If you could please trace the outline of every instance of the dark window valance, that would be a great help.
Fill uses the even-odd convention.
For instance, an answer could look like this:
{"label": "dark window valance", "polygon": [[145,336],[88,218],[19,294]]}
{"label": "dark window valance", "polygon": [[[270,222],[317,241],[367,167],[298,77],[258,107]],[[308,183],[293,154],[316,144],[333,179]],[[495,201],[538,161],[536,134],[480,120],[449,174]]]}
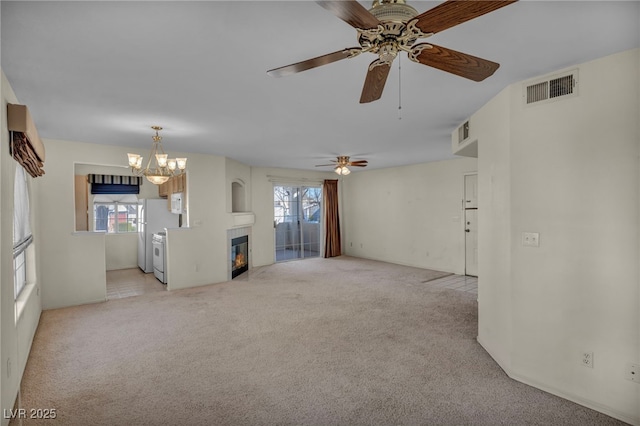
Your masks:
{"label": "dark window valance", "polygon": [[32,118],[28,109],[25,105],[12,104],[7,103],[7,126],[10,133],[10,151],[13,158],[33,177],[41,176],[45,173],[43,169],[45,158],[45,151],[44,146],[39,136]]}
{"label": "dark window valance", "polygon": [[142,183],[142,177],[134,176],[105,175],[99,174],[88,174],[88,182],[92,184],[94,183],[107,184],[132,185],[140,186]]}
{"label": "dark window valance", "polygon": [[142,181],[142,177],[128,176],[106,175],[92,174],[88,174],[88,181],[91,185],[91,194],[139,194],[140,188]]}

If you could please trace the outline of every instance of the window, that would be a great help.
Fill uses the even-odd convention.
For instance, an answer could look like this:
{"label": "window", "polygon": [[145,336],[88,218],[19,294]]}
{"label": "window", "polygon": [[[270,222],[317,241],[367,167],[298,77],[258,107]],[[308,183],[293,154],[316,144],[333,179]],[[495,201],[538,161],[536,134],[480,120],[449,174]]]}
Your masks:
{"label": "window", "polygon": [[14,300],[16,300],[26,285],[26,265],[27,261],[26,250],[33,240],[30,224],[30,215],[29,196],[27,178],[24,170],[21,166],[17,166],[14,181],[14,215],[13,238],[14,279]]}
{"label": "window", "polygon": [[138,232],[138,204],[118,202],[94,202],[94,231],[104,231],[108,233],[117,233]]}

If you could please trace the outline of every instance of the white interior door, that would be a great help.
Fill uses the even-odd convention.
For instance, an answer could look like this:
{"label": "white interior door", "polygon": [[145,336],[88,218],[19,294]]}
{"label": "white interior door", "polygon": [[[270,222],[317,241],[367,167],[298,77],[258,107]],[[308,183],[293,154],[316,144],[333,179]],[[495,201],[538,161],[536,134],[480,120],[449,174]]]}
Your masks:
{"label": "white interior door", "polygon": [[478,178],[477,174],[464,175],[464,199],[465,243],[465,275],[478,276],[478,229],[477,225],[478,209]]}
{"label": "white interior door", "polygon": [[465,199],[464,208],[478,208],[478,200],[477,193],[478,189],[477,184],[477,173],[472,175],[465,175],[464,187]]}
{"label": "white interior door", "polygon": [[465,209],[465,275],[478,276],[478,243],[477,220],[478,209]]}

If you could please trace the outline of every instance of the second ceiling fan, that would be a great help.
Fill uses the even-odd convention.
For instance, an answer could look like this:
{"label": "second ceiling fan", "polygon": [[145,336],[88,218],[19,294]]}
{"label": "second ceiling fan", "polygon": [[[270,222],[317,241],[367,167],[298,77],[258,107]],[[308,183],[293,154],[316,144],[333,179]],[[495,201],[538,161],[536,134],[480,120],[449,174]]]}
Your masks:
{"label": "second ceiling fan", "polygon": [[407,53],[410,60],[476,81],[481,81],[490,76],[498,69],[499,64],[491,61],[429,43],[415,43],[420,38],[425,38],[442,31],[513,3],[518,0],[491,1],[479,0],[448,0],[421,14],[403,0],[374,0],[372,8],[367,10],[356,0],[315,1],[356,29],[360,46],[348,48],[304,61],[266,71],[270,75],[276,77],[289,75],[369,52],[379,56],[369,66],[359,103],[367,103],[380,99],[392,63],[399,53],[403,51]]}
{"label": "second ceiling fan", "polygon": [[351,161],[349,156],[338,156],[336,160],[331,160],[333,164],[328,164],[316,165],[316,167],[321,167],[330,166],[334,167],[335,172],[340,175],[346,175],[350,174],[350,169],[347,167],[366,167],[369,161],[365,160],[359,160]]}

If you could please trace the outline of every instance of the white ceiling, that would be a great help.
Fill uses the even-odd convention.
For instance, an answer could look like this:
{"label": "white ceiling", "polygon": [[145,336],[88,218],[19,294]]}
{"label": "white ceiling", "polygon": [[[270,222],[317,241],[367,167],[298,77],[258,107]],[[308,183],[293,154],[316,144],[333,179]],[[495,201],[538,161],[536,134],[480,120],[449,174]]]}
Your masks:
{"label": "white ceiling", "polygon": [[[381,100],[368,104],[358,104],[367,66],[376,57],[366,54],[287,77],[268,77],[267,70],[358,45],[354,29],[312,1],[67,1],[1,1],[1,65],[20,102],[29,106],[42,138],[130,146],[145,155],[151,144],[151,125],[162,125],[165,150],[223,155],[253,166],[311,169],[341,154],[369,160],[369,168],[389,167],[451,158],[450,132],[507,85],[624,50],[640,46],[640,1],[522,1],[437,34],[427,41],[500,63],[501,67],[492,77],[478,83],[409,61],[405,55],[394,63]],[[421,13],[441,2],[408,1]]]}

